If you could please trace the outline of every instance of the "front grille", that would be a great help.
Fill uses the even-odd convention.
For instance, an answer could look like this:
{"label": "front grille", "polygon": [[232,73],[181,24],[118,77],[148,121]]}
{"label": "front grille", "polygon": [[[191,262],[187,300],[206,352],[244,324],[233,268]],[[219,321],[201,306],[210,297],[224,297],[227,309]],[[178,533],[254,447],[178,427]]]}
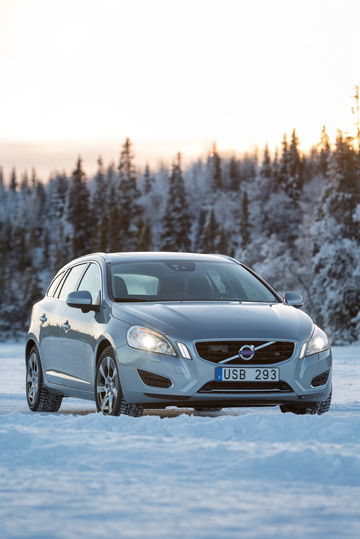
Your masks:
{"label": "front grille", "polygon": [[330,370],[328,370],[313,378],[311,384],[314,387],[316,387],[324,385],[327,383],[329,375]]}
{"label": "front grille", "polygon": [[247,393],[252,392],[256,393],[261,392],[292,392],[292,388],[287,383],[282,381],[276,382],[233,382],[211,381],[202,386],[198,391],[198,393],[218,392],[219,393],[235,393],[243,391]]}
{"label": "front grille", "polygon": [[262,365],[278,363],[287,360],[293,355],[295,343],[286,341],[278,341],[257,350],[251,360],[244,360],[238,355],[241,347],[245,345],[252,345],[256,348],[272,341],[266,341],[239,340],[235,341],[218,341],[198,342],[195,344],[197,352],[201,358],[214,363],[218,363],[230,357],[236,356],[236,358],[226,363],[226,365],[245,365],[253,364]]}
{"label": "front grille", "polygon": [[160,387],[167,388],[171,387],[172,383],[170,379],[150,372],[139,369],[138,368],[138,372],[141,379],[146,385],[154,387]]}

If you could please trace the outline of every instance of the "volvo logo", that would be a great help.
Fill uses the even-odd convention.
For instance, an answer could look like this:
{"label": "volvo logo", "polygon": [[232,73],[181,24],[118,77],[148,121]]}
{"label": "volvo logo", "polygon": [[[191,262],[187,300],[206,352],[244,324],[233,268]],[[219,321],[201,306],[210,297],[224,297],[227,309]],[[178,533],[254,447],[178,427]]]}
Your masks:
{"label": "volvo logo", "polygon": [[239,357],[244,360],[247,361],[251,360],[254,356],[255,354],[255,350],[253,345],[243,345],[239,350]]}

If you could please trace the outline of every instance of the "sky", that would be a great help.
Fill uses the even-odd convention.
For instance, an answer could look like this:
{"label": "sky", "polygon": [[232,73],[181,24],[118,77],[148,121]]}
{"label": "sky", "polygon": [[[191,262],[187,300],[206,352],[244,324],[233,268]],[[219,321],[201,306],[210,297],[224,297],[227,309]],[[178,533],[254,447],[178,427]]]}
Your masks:
{"label": "sky", "polygon": [[280,144],[282,136],[296,128],[304,151],[317,142],[324,123],[334,140],[337,128],[350,132],[354,129],[351,108],[355,85],[360,83],[359,40],[360,2],[355,0],[155,0],[0,0],[0,163],[7,173],[13,165],[20,171],[33,166],[45,177],[53,169],[70,171],[80,153],[87,171],[95,170],[97,157],[100,152],[106,161],[117,160],[121,144],[127,136],[132,139],[138,163],[169,161],[180,150],[187,160],[206,153],[215,140],[220,151],[240,153],[268,144],[273,149]]}

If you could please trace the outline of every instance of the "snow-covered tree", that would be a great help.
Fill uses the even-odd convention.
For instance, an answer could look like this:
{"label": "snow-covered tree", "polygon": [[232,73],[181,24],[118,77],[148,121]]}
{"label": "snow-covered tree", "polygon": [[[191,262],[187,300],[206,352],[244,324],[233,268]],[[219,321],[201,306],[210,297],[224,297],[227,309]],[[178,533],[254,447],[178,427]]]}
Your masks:
{"label": "snow-covered tree", "polygon": [[139,203],[140,192],[137,186],[137,177],[134,162],[134,155],[132,149],[132,144],[129,138],[126,138],[121,150],[119,166],[119,181],[118,196],[119,212],[118,216],[119,220],[119,229],[122,231],[118,238],[120,250],[129,251],[133,250],[136,236],[138,222],[141,216],[141,210]]}
{"label": "snow-covered tree", "polygon": [[317,219],[312,228],[314,249],[313,253],[314,269],[313,294],[315,298],[320,322],[327,328],[331,328],[333,339],[338,342],[352,341],[358,338],[360,301],[360,237],[359,214],[358,210],[360,206],[360,172],[358,155],[350,141],[339,131],[335,150],[329,160],[327,171],[327,184],[318,210]]}
{"label": "snow-covered tree", "polygon": [[72,225],[71,246],[72,256],[76,257],[86,253],[93,237],[92,227],[90,225],[89,200],[89,193],[86,181],[86,175],[82,168],[82,161],[80,156],[77,161],[76,166],[73,172],[68,192],[67,205],[67,221]]}
{"label": "snow-covered tree", "polygon": [[181,166],[181,156],[179,152],[173,164],[171,175],[169,179],[169,188],[166,208],[162,223],[163,225],[163,231],[161,235],[161,250],[182,251],[189,251],[191,247],[190,232],[191,234],[191,219],[188,210],[188,205],[187,196]]}

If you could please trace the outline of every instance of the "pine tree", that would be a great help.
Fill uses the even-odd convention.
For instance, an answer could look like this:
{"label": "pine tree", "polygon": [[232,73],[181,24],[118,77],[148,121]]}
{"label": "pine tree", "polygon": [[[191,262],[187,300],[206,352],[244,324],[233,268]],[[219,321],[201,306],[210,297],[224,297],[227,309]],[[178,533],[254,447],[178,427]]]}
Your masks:
{"label": "pine tree", "polygon": [[199,214],[195,239],[195,251],[200,253],[203,252],[204,238],[205,231],[206,229],[205,224],[206,226],[207,213],[206,209],[202,208],[199,213]]}
{"label": "pine tree", "polygon": [[137,224],[137,228],[138,232],[135,241],[135,247],[134,245],[136,251],[149,251],[151,246],[152,237],[150,224],[145,222],[140,218]]}
{"label": "pine tree", "polygon": [[212,253],[227,254],[228,250],[228,235],[224,229],[220,224],[216,218],[215,213],[213,209],[211,209],[207,216],[206,227],[205,227],[202,239],[201,252],[206,253]]}
{"label": "pine tree", "polygon": [[204,232],[203,239],[202,252],[207,253],[216,253],[218,244],[221,230],[220,231],[220,226],[216,218],[215,213],[212,208],[208,215],[207,224]]}
{"label": "pine tree", "polygon": [[329,160],[331,152],[329,136],[328,136],[325,125],[323,128],[321,132],[320,151],[319,164],[320,172],[324,175],[326,175],[328,168]]}
{"label": "pine tree", "polygon": [[240,229],[241,237],[241,248],[245,248],[249,245],[250,241],[250,234],[249,211],[249,201],[248,196],[245,190],[242,196],[241,207]]}
{"label": "pine tree", "polygon": [[20,185],[20,191],[22,194],[23,195],[27,196],[30,192],[30,187],[28,177],[28,175],[26,171],[22,174]]}
{"label": "pine tree", "polygon": [[17,179],[16,170],[14,167],[11,171],[10,180],[10,191],[15,192],[17,191],[18,186]]}
{"label": "pine tree", "polygon": [[55,253],[53,259],[53,263],[51,269],[54,273],[67,262],[71,259],[71,255],[69,251],[69,247],[66,241],[64,231],[64,226],[61,221],[56,231],[55,242]]}
{"label": "pine tree", "polygon": [[210,175],[212,185],[215,190],[222,189],[223,185],[222,171],[221,166],[221,160],[220,156],[217,151],[216,144],[214,142],[212,149],[209,159]]}
{"label": "pine tree", "polygon": [[122,250],[127,251],[133,251],[135,240],[138,232],[137,225],[141,215],[141,209],[139,205],[139,201],[140,193],[137,187],[136,171],[133,162],[134,156],[132,150],[132,143],[128,137],[122,147],[118,169],[119,171],[119,228],[120,232],[119,241]]}
{"label": "pine tree", "polygon": [[288,144],[286,135],[284,135],[282,143],[282,151],[275,180],[276,184],[273,195],[269,199],[264,201],[264,210],[267,214],[262,226],[266,228],[268,237],[275,233],[276,239],[284,243],[289,251],[294,256],[296,250],[295,243],[300,234],[300,228],[302,220],[302,212],[300,206],[300,202],[303,184],[303,163],[298,150],[298,141],[295,129],[292,134],[290,148]]}
{"label": "pine tree", "polygon": [[111,184],[108,202],[108,209],[102,216],[99,227],[99,251],[113,251],[118,252],[122,250],[122,246],[121,237],[124,233],[121,227],[121,221],[119,207],[119,198],[118,191],[114,183]]}
{"label": "pine tree", "polygon": [[235,157],[236,156],[232,156],[230,160],[229,167],[229,186],[230,190],[235,191],[239,191],[240,181],[238,164]]}
{"label": "pine tree", "polygon": [[35,187],[37,180],[37,176],[35,168],[32,168],[31,173],[31,178],[30,182],[31,184],[31,188],[32,190],[36,188]]}
{"label": "pine tree", "polygon": [[47,195],[46,208],[46,215],[52,226],[54,222],[62,221],[66,208],[67,194],[69,187],[69,180],[65,173],[63,174],[58,174],[54,177],[50,178],[46,191]]}
{"label": "pine tree", "polygon": [[[97,161],[98,166],[98,170],[95,177],[95,189],[91,201],[91,218],[94,228],[97,230],[103,220],[103,216],[107,211],[107,207],[106,200],[108,195],[106,182],[105,181],[105,175],[102,157],[100,155]],[[95,235],[93,243],[93,248],[96,252],[98,249],[98,235]]]}
{"label": "pine tree", "polygon": [[86,175],[82,168],[82,159],[79,157],[72,175],[71,181],[68,193],[67,208],[67,220],[72,225],[71,248],[73,257],[82,255],[86,253],[91,242],[91,231],[89,213],[89,194],[86,182]]}
{"label": "pine tree", "polygon": [[282,151],[281,156],[278,167],[278,178],[279,186],[285,189],[287,182],[289,171],[289,159],[288,146],[287,135],[284,133],[282,143]]}
{"label": "pine tree", "polygon": [[298,147],[299,143],[298,139],[295,128],[292,133],[290,146],[287,152],[287,174],[284,185],[285,191],[288,195],[291,200],[295,202],[299,200],[301,193],[303,185],[303,163],[299,153]]}
{"label": "pine tree", "polygon": [[274,213],[271,208],[268,207],[270,202],[277,191],[279,186],[274,173],[274,168],[272,163],[268,146],[266,144],[264,151],[262,163],[260,167],[259,174],[257,180],[257,189],[255,197],[260,207],[257,215],[256,220],[260,233],[269,235],[273,232],[275,227]]}
{"label": "pine tree", "polygon": [[149,194],[152,189],[154,182],[154,178],[151,174],[149,165],[147,164],[146,163],[144,174],[144,194],[147,195]]}
{"label": "pine tree", "polygon": [[[5,202],[7,193],[6,192],[4,181],[3,169],[0,165],[0,225],[2,219],[4,215]],[[1,235],[0,237],[0,242],[1,240]]]}
{"label": "pine tree", "polygon": [[169,181],[169,189],[166,210],[162,221],[161,250],[180,251],[189,251],[191,247],[190,235],[191,227],[191,221],[188,209],[187,195],[185,185],[182,174],[181,163],[181,155],[179,153],[172,167],[172,172]]}
{"label": "pine tree", "polygon": [[360,287],[359,261],[360,255],[360,211],[360,171],[357,165],[357,154],[351,142],[339,132],[337,137],[335,150],[329,162],[327,173],[327,186],[320,204],[317,220],[312,229],[314,249],[314,274],[313,289],[318,309],[318,315],[320,322],[332,334],[335,341],[341,342],[354,340],[358,338],[359,323]]}

